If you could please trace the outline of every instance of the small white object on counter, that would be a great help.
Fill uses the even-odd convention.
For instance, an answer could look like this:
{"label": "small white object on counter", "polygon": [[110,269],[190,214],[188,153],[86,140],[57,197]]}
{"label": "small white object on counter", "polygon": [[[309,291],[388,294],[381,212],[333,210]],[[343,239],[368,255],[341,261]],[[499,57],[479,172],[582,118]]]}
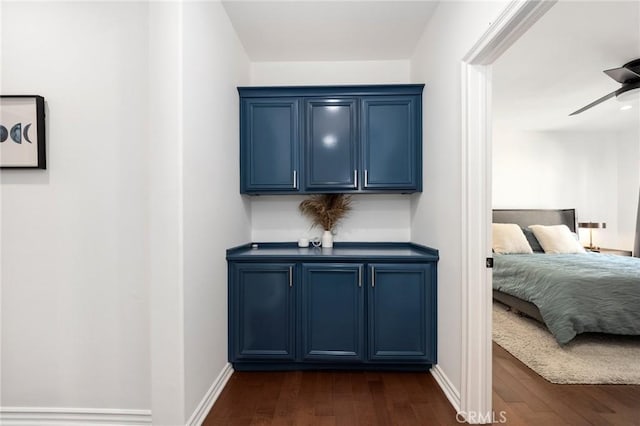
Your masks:
{"label": "small white object on counter", "polygon": [[322,247],[325,248],[332,248],[333,246],[333,235],[331,231],[327,230],[325,230],[322,235]]}

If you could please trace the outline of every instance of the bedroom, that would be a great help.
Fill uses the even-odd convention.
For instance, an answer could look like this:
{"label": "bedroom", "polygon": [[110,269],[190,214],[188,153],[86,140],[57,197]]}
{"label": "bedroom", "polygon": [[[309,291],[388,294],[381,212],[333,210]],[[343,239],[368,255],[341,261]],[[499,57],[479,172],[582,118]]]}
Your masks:
{"label": "bedroom", "polygon": [[[615,262],[624,262],[634,252],[640,179],[640,103],[609,99],[572,117],[568,114],[619,88],[620,84],[601,71],[614,68],[640,57],[640,11],[638,3],[583,3],[559,2],[496,62],[493,69],[493,209],[575,209],[576,217],[567,219],[567,225],[579,233],[579,247],[592,245]],[[608,354],[610,364],[597,373],[586,374],[581,363],[586,357],[580,348],[601,348],[600,342],[588,341],[589,336],[580,335],[575,340],[545,322],[563,344],[562,349],[545,328],[537,327],[535,321],[522,321],[532,329],[518,328],[522,323],[511,313],[505,317],[504,305],[496,304],[501,310],[494,314],[494,340],[551,383],[638,383],[638,356],[628,359],[626,371],[615,371],[618,353]],[[503,213],[495,213],[494,222],[513,222],[525,227],[543,219],[537,212],[532,220],[519,214],[502,218]],[[516,310],[535,316],[544,310],[530,308],[500,294],[496,296]],[[493,286],[504,290],[504,264],[497,254]],[[640,348],[640,340],[623,338],[618,342],[627,348]],[[494,362],[505,362],[505,350],[494,344]],[[624,304],[616,305],[614,315],[626,316]],[[585,222],[599,223],[599,230],[583,227]],[[575,367],[563,365],[570,354]],[[614,263],[612,269],[623,270],[623,263]],[[636,268],[630,278],[638,280]],[[532,62],[546,66],[529,67]],[[595,265],[597,258],[583,267]],[[544,345],[537,340],[549,338]],[[635,293],[622,297],[633,299]],[[588,285],[585,277],[580,285]],[[594,276],[598,273],[591,269],[589,273]],[[628,393],[635,386],[626,386]],[[543,268],[537,262],[533,268]],[[596,321],[605,321],[600,315]],[[571,325],[579,329],[584,325]],[[567,312],[573,308],[562,307]]]}
{"label": "bedroom", "polygon": [[[605,222],[608,228],[594,231],[595,245],[629,251],[633,249],[640,174],[640,109],[637,102],[625,103],[612,98],[574,117],[568,114],[619,88],[620,84],[603,73],[604,69],[616,68],[640,56],[639,12],[637,2],[628,2],[607,4],[596,2],[581,4],[559,2],[526,34],[494,64],[493,208],[576,208],[579,222]],[[581,229],[580,235],[583,245],[589,245],[589,230]],[[567,16],[572,16],[571,25],[562,25]],[[553,66],[531,67],[531,63],[549,64]],[[633,108],[620,110],[627,104]]]}

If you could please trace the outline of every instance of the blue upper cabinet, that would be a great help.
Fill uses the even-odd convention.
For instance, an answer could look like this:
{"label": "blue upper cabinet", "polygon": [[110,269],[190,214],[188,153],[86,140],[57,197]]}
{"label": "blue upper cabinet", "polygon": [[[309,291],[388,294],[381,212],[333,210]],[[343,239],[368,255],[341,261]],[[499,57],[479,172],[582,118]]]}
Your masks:
{"label": "blue upper cabinet", "polygon": [[305,151],[306,155],[305,168],[305,181],[304,188],[306,192],[322,192],[328,190],[357,190],[357,175],[358,171],[356,113],[357,104],[355,99],[311,99],[305,101]]}
{"label": "blue upper cabinet", "polygon": [[259,99],[244,99],[241,103],[241,193],[297,192],[299,187],[298,167],[299,161],[298,148],[300,144],[299,113],[299,100],[295,98],[261,98]]}
{"label": "blue upper cabinet", "polygon": [[422,84],[406,85],[277,87],[239,87],[240,99],[241,193],[254,194],[321,193],[410,193],[422,190]]}
{"label": "blue upper cabinet", "polygon": [[421,116],[421,104],[419,96],[379,96],[362,98],[361,107],[361,118],[363,181],[362,189],[367,190],[397,190],[410,192],[422,190],[422,166],[421,142],[416,136],[422,133],[420,128]]}

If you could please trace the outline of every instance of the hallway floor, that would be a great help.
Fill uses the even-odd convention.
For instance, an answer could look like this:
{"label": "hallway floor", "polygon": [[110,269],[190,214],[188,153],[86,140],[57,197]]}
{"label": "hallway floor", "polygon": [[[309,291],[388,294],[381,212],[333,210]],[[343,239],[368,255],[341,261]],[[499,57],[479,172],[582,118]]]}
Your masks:
{"label": "hallway floor", "polygon": [[455,420],[456,413],[430,374],[418,373],[319,371],[298,372],[235,372],[204,422],[204,426],[223,425],[383,425],[458,424]]}
{"label": "hallway floor", "polygon": [[[448,425],[458,425],[455,412],[431,375],[423,373],[333,372],[235,372],[204,422],[204,426],[223,425]],[[494,419],[497,423],[504,418],[507,425],[617,425],[640,425],[640,386],[622,385],[557,385],[547,382],[499,346],[494,343],[493,368],[494,379],[493,388]]]}

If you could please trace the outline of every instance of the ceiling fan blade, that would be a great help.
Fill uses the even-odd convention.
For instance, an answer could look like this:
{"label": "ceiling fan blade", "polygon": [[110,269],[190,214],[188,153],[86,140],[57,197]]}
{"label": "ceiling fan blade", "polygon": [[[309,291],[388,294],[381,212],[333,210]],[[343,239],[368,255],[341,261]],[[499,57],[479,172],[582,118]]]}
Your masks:
{"label": "ceiling fan blade", "polygon": [[631,80],[640,78],[640,74],[630,69],[625,66],[625,67],[611,69],[603,71],[603,72],[616,81],[623,84]]}
{"label": "ceiling fan blade", "polygon": [[607,100],[616,96],[616,91],[614,91],[602,97],[580,109],[570,114],[570,116],[576,115],[581,113]]}

